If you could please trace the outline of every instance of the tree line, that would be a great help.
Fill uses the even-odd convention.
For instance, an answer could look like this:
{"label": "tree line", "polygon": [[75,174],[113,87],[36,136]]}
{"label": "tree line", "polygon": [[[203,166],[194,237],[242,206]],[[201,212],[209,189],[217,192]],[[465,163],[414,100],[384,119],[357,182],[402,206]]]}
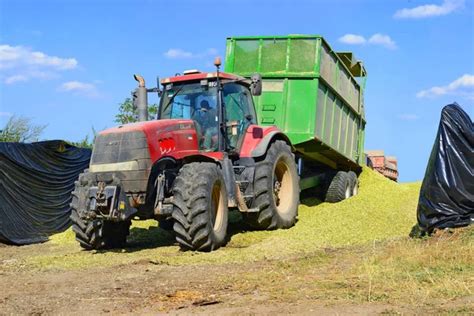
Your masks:
{"label": "tree line", "polygon": [[[0,127],[0,142],[11,142],[30,143],[39,141],[47,125],[40,125],[33,122],[31,118],[13,115],[9,119],[3,127]],[[121,124],[126,124],[136,122],[138,121],[138,115],[137,110],[133,105],[131,98],[127,98],[121,103],[119,103],[118,112],[115,116],[114,122]],[[73,146],[85,148],[92,148],[96,132],[92,126],[92,132],[93,136],[91,139],[88,134],[78,142],[68,141]],[[149,118],[155,118],[156,116],[158,107],[155,103],[149,106]]]}

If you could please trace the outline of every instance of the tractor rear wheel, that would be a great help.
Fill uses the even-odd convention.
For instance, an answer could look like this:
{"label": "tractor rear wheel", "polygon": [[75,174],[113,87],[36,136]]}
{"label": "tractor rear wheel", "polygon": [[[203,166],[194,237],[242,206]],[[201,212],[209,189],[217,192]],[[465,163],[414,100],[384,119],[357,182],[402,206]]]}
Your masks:
{"label": "tractor rear wheel", "polygon": [[174,209],[172,215],[174,222],[173,228],[178,242],[182,250],[212,251],[217,249],[225,244],[226,240],[228,221],[228,202],[227,193],[224,180],[221,169],[215,163],[190,163],[183,166],[175,180],[173,186],[173,199]]}
{"label": "tractor rear wheel", "polygon": [[76,235],[76,240],[80,243],[81,247],[87,250],[115,248],[123,247],[126,243],[126,238],[129,234],[130,221],[117,222],[105,221],[97,219],[85,219],[83,216],[87,210],[89,205],[89,189],[92,183],[87,178],[87,174],[81,174],[75,184],[75,188],[72,193],[71,212],[70,218],[72,222],[72,228]]}
{"label": "tractor rear wheel", "polygon": [[327,191],[325,201],[327,202],[334,203],[342,201],[348,198],[352,195],[352,188],[350,178],[348,173],[344,171],[338,171],[332,179],[330,183],[329,187]]}
{"label": "tractor rear wheel", "polygon": [[244,218],[249,225],[256,229],[267,229],[290,228],[296,223],[299,201],[299,179],[293,153],[290,147],[286,142],[278,140],[273,143],[268,150],[265,159],[257,164],[255,168],[254,187],[255,196],[252,203],[251,208],[257,208],[259,212],[251,213],[244,213]]}

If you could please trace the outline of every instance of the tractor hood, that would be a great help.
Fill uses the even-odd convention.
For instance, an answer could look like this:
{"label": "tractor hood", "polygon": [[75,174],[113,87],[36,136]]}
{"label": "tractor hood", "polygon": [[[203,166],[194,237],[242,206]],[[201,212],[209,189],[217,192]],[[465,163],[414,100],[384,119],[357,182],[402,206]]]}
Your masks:
{"label": "tractor hood", "polygon": [[196,132],[193,120],[171,119],[165,119],[159,120],[127,124],[107,129],[99,133],[94,143],[94,147],[91,162],[91,169],[99,169],[93,166],[99,164],[115,164],[127,164],[138,162],[142,164],[146,164],[147,169],[156,161],[164,156],[170,156],[180,159],[181,152],[198,151],[198,144]]}
{"label": "tractor hood", "polygon": [[99,135],[102,135],[114,133],[123,133],[140,131],[146,134],[151,133],[155,133],[160,131],[179,130],[181,125],[192,125],[192,129],[194,125],[193,120],[173,119],[165,119],[161,120],[157,120],[141,122],[125,124],[110,128],[100,132]]}

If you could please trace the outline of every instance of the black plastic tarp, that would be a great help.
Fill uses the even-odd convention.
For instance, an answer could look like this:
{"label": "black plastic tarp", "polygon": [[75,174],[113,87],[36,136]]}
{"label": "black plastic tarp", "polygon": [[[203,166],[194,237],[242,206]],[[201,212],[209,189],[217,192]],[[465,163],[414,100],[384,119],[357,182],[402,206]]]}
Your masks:
{"label": "black plastic tarp", "polygon": [[28,144],[20,143],[0,143],[0,241],[5,243],[18,244],[28,244],[46,241],[50,234],[65,230],[70,224],[69,218],[70,212],[71,191],[74,187],[74,182],[82,171],[87,168],[90,160],[91,150],[74,147],[63,141],[47,141]]}
{"label": "black plastic tarp", "polygon": [[474,136],[473,123],[468,115],[457,103],[445,106],[442,111],[437,136],[430,157],[421,188],[417,213],[418,224],[423,233],[430,233],[436,228],[450,228],[466,226],[474,222]]}

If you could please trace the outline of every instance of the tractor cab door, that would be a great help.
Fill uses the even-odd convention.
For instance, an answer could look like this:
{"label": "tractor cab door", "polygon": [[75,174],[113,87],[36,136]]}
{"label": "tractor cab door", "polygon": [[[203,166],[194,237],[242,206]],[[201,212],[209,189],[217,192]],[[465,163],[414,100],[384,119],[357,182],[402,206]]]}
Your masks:
{"label": "tractor cab door", "polygon": [[252,124],[256,124],[256,115],[252,97],[248,88],[238,83],[228,83],[223,85],[223,94],[226,113],[226,122],[228,143],[230,151],[237,152],[240,147],[247,128]]}

